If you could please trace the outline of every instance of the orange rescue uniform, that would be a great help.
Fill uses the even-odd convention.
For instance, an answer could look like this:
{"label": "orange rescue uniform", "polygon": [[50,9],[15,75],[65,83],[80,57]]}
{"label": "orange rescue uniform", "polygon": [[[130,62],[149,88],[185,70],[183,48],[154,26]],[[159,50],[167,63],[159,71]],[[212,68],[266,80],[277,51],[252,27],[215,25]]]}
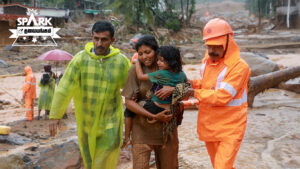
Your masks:
{"label": "orange rescue uniform", "polygon": [[34,100],[36,97],[36,79],[32,72],[32,70],[30,66],[26,66],[24,70],[25,70],[26,74],[25,81],[23,87],[23,97],[25,100],[26,118],[29,121],[33,120],[34,116]]}
{"label": "orange rescue uniform", "polygon": [[[200,79],[194,80],[192,84],[194,91],[194,97],[199,100],[199,104],[197,128],[199,139],[205,141],[207,149],[211,159],[214,169],[233,169],[235,159],[245,132],[247,120],[247,110],[248,106],[247,101],[247,86],[250,75],[250,69],[246,62],[240,58],[240,52],[238,46],[233,40],[232,35],[228,35],[228,49],[224,57],[214,62],[210,59],[207,50],[201,66],[200,75]],[[213,41],[221,41],[225,43],[223,46],[227,45],[225,39],[227,35],[211,39]],[[207,40],[208,43],[211,40]]]}
{"label": "orange rescue uniform", "polygon": [[139,53],[135,52],[131,59],[131,64],[134,64],[135,62],[138,58],[138,54]]}

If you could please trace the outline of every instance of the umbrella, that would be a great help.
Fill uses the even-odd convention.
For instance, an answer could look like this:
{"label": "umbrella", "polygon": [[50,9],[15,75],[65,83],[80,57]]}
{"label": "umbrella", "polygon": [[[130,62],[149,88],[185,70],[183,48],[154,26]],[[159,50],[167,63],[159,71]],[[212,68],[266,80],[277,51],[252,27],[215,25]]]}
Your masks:
{"label": "umbrella", "polygon": [[[73,56],[69,53],[65,51],[57,49],[53,50],[51,50],[47,52],[44,53],[37,58],[39,60],[55,61],[67,61],[72,60],[72,58]],[[56,63],[56,75],[57,73],[57,62]]]}
{"label": "umbrella", "polygon": [[40,60],[57,61],[63,61],[72,60],[72,58],[73,56],[69,53],[65,51],[57,49],[53,50],[51,50],[39,56],[37,59]]}

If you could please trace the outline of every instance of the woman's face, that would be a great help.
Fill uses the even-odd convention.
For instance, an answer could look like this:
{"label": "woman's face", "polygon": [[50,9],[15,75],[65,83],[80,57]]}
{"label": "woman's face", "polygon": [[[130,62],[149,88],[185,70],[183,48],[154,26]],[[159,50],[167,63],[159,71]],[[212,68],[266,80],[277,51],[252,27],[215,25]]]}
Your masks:
{"label": "woman's face", "polygon": [[143,45],[139,47],[138,52],[139,61],[140,61],[147,67],[149,67],[153,65],[154,62],[155,64],[155,52],[151,47],[144,45]]}

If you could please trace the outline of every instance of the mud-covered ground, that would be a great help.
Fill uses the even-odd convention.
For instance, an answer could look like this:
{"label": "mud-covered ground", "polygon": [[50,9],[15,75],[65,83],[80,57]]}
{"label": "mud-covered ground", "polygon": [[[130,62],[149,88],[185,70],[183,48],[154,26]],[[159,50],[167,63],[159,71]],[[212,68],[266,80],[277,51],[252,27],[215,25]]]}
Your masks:
{"label": "mud-covered ground", "polygon": [[[278,89],[269,89],[256,96],[253,108],[249,108],[247,128],[246,133],[236,160],[236,167],[244,169],[296,169],[300,168],[300,94]],[[0,158],[12,154],[17,154],[22,152],[28,155],[33,161],[38,159],[40,150],[44,147],[48,147],[53,144],[58,144],[73,139],[77,139],[76,130],[76,124],[73,110],[68,113],[69,118],[63,120],[63,126],[58,135],[54,138],[50,137],[48,131],[49,120],[35,120],[31,122],[26,122],[24,108],[16,101],[21,99],[22,87],[25,76],[17,76],[15,77],[0,78],[0,101],[6,102],[0,104],[0,125],[9,125],[12,129],[12,134],[16,134],[30,140],[25,145],[15,145],[4,143],[0,143]],[[300,66],[300,35],[300,30],[273,30],[266,32],[261,32],[251,33],[250,29],[244,34],[239,33],[244,31],[242,22],[233,19],[232,23],[239,23],[233,27],[240,29],[234,38],[240,46],[242,51],[261,53],[273,61],[280,65],[280,68],[296,66]],[[184,115],[183,124],[178,128],[179,136],[179,161],[180,169],[207,169],[212,168],[204,143],[199,140],[196,132],[197,120],[197,110],[186,110]],[[184,58],[186,64],[183,69],[190,79],[194,79],[199,77],[200,61],[204,54],[205,48],[201,40],[199,28],[191,28],[175,35],[169,33],[165,35],[176,37],[184,57],[186,53],[193,57]],[[30,48],[22,47],[16,51],[6,51],[2,50],[0,54],[0,60],[4,60],[8,64],[7,68],[0,67],[0,75],[18,73],[22,72],[25,65],[30,64],[33,68],[38,81],[41,76],[41,72],[44,61],[37,61],[35,58],[44,52],[55,48],[54,47],[36,48]],[[68,40],[71,36],[82,37],[89,37],[89,33],[90,21],[78,24],[72,23],[63,31],[66,35],[63,39],[58,40],[59,48],[67,51],[73,54],[83,49],[84,43],[90,39],[79,40]],[[197,6],[197,11],[193,19],[196,20],[200,18],[205,14],[205,10],[200,9],[210,9],[210,12],[213,16],[213,11],[219,11],[218,15],[230,18],[247,17],[241,3],[226,2],[205,7],[201,6]],[[118,169],[128,169],[132,168],[130,148],[121,150]],[[133,55],[128,42],[117,41],[115,45],[121,48],[122,51],[129,56]],[[64,63],[58,65],[58,73],[65,68]],[[293,81],[300,84],[299,78]],[[37,105],[35,108],[35,115],[37,115]],[[37,86],[37,96],[40,90]],[[158,33],[161,33],[167,30],[163,30]],[[155,164],[151,166],[155,169]],[[45,115],[43,111],[41,115]]]}
{"label": "mud-covered ground", "polygon": [[[300,103],[300,95],[287,91],[276,89],[269,89],[255,97],[254,108],[249,108],[247,130],[236,161],[237,168],[241,168],[254,169],[259,168],[264,169],[283,168],[295,169],[300,168]],[[10,105],[5,105],[4,110],[0,110],[0,124],[7,124],[12,127],[12,132],[31,139],[32,141],[22,146],[4,144],[0,144],[0,156],[3,156],[20,151],[24,151],[30,154],[33,159],[36,158],[35,154],[25,149],[34,145],[43,147],[49,144],[53,144],[66,141],[70,138],[76,137],[76,125],[73,113],[69,113],[69,118],[63,121],[63,127],[60,133],[54,138],[50,138],[48,131],[48,125],[49,121],[44,120],[29,122],[24,121],[25,117],[25,113],[15,100],[6,93],[1,92],[0,96],[0,100],[10,101]],[[180,168],[184,169],[201,168],[205,169],[211,168],[210,160],[203,142],[199,141],[196,132],[197,110],[185,110],[183,123],[179,128],[179,160]],[[20,98],[20,96],[23,76],[18,77],[12,77],[0,79],[1,88],[5,88],[11,95]],[[132,167],[130,148],[121,151],[119,169],[124,168],[128,169]],[[190,78],[197,78],[197,72],[200,65],[185,65],[184,70]],[[39,80],[40,74],[36,74]],[[290,66],[286,64],[283,66]]]}

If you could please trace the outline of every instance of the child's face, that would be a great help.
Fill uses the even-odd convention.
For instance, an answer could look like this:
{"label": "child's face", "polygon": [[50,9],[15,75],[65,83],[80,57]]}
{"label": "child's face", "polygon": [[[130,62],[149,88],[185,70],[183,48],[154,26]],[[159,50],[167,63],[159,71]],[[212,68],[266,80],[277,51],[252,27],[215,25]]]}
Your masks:
{"label": "child's face", "polygon": [[163,57],[158,54],[157,58],[158,56],[157,64],[160,70],[166,70],[170,69],[169,65],[167,64]]}

